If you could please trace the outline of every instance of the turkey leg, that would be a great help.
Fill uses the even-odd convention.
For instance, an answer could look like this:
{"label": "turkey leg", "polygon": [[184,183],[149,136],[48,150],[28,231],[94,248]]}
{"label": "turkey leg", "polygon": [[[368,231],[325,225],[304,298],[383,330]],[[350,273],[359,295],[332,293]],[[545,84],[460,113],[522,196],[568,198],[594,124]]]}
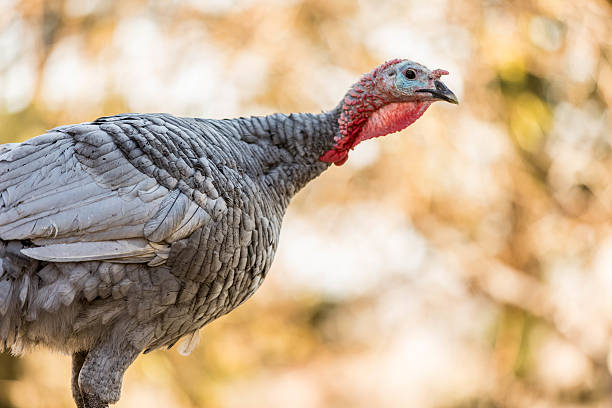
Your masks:
{"label": "turkey leg", "polygon": [[83,351],[80,351],[72,354],[72,368],[71,385],[73,398],[78,408],[85,408],[83,397],[78,382],[79,374],[87,356],[87,352]]}
{"label": "turkey leg", "polygon": [[[126,341],[117,343],[117,339],[107,339],[92,348],[86,355],[84,362],[78,376],[78,384],[83,400],[83,408],[107,408],[109,403],[114,403],[119,400],[123,376],[125,371],[140,353],[140,349],[139,351]],[[81,407],[78,401],[76,401],[79,408]]]}

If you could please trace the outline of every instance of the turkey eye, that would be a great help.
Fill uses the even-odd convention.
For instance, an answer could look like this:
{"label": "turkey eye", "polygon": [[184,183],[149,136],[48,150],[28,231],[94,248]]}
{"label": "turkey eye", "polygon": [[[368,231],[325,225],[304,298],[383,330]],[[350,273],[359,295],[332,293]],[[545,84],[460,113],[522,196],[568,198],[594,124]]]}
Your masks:
{"label": "turkey eye", "polygon": [[410,69],[406,71],[405,72],[404,74],[406,78],[412,80],[416,78],[416,76],[417,76],[415,71],[411,69]]}

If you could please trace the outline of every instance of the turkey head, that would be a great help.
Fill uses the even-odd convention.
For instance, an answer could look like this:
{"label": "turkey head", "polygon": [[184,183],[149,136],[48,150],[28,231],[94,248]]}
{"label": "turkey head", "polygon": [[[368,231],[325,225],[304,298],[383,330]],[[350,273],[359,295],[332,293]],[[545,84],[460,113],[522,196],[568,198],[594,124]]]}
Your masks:
{"label": "turkey head", "polygon": [[386,62],[363,76],[348,92],[342,102],[342,110],[339,120],[339,134],[335,139],[335,145],[320,157],[321,161],[342,165],[348,158],[348,152],[363,140],[386,135],[402,130],[418,119],[432,103],[439,100],[457,104],[457,98],[439,78],[449,72],[438,69],[431,71],[421,64],[403,59],[397,59]]}

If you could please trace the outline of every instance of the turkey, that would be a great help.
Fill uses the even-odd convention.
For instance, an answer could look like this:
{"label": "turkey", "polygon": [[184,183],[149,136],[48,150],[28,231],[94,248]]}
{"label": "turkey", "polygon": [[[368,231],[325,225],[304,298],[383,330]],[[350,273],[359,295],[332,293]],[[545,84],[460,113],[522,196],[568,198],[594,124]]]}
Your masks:
{"label": "turkey", "polygon": [[0,347],[19,355],[40,344],[72,355],[72,393],[78,408],[101,408],[119,400],[123,373],[140,353],[173,345],[183,337],[187,337],[181,352],[188,353],[197,343],[198,329],[242,304],[260,287],[273,259],[285,210],[294,194],[334,163],[341,166],[358,142],[402,130],[419,118],[434,101],[458,102],[455,96],[440,80],[445,70],[429,70],[421,64],[398,58],[380,65],[356,82],[335,109],[319,114],[273,114],[268,116],[219,120],[177,117],[167,114],[124,114],[100,118],[92,122],[58,127],[26,142],[0,145]]}

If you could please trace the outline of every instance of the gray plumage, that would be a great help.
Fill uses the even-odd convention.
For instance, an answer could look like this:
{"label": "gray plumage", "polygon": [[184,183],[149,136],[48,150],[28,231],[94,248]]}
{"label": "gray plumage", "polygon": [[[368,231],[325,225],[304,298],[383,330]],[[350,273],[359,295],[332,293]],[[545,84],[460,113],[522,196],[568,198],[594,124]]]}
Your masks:
{"label": "gray plumage", "polygon": [[403,129],[423,114],[433,101],[457,102],[457,98],[438,78],[449,73],[443,70],[431,71],[418,63],[398,59],[386,62],[361,78],[333,111],[319,114],[298,114],[219,120],[180,118],[163,114],[132,114],[107,117],[88,123],[57,128],[24,143],[0,145],[0,347],[18,354],[39,343],[73,355],[72,392],[79,408],[102,408],[118,400],[124,371],[141,352],[175,344],[184,335],[188,339],[179,351],[186,354],[198,343],[198,329],[244,302],[262,283],[274,257],[283,216],[291,198],[307,183],[328,168],[330,162],[341,165],[360,141]]}
{"label": "gray plumage", "polygon": [[24,143],[0,146],[0,347],[19,354],[38,344],[73,354],[73,393],[79,407],[103,407],[118,400],[123,372],[140,352],[175,344],[182,336],[190,336],[180,351],[187,354],[197,343],[197,331],[207,323],[228,312],[249,298],[264,280],[276,250],[283,215],[292,196],[330,165],[319,161],[319,156],[332,146],[338,130],[339,109],[317,115],[299,114],[220,120],[181,118],[163,114],[128,114],[101,118],[93,122],[57,128]]}

